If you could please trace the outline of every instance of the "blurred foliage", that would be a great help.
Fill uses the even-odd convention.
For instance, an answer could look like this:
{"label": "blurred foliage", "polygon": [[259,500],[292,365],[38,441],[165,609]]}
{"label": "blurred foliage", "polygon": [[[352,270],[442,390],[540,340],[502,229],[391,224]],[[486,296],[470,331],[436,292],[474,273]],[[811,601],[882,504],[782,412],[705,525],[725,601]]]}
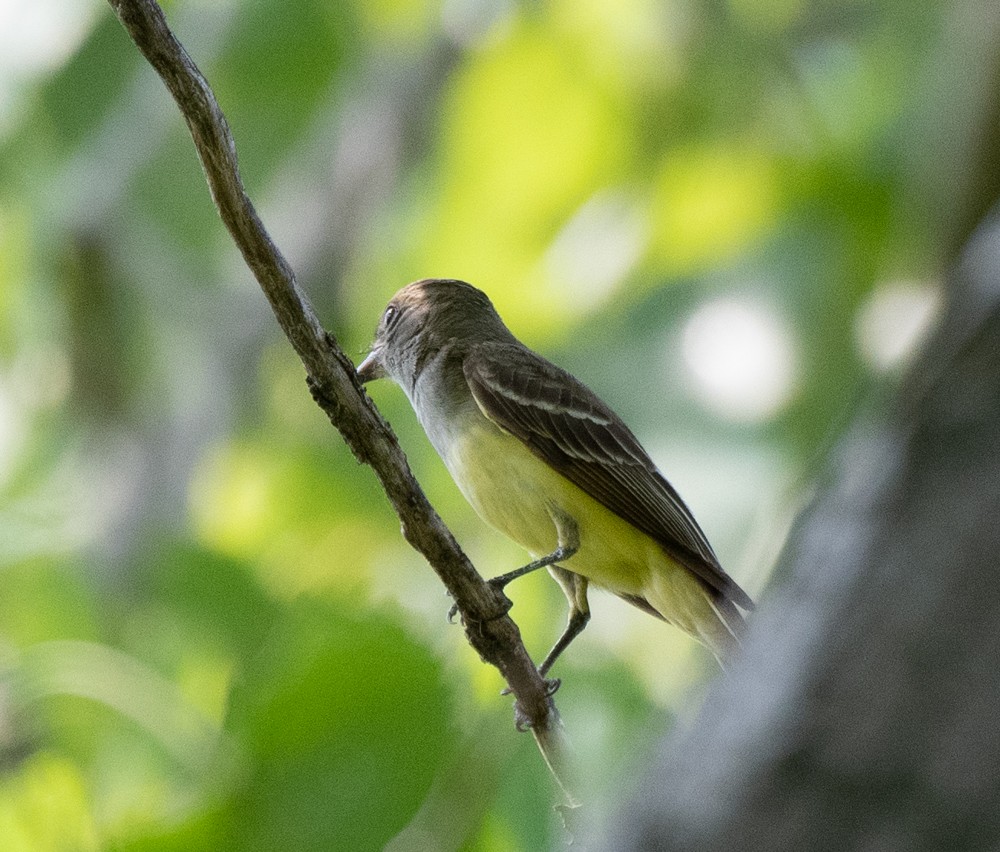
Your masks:
{"label": "blurred foliage", "polygon": [[[13,0],[0,47],[0,595],[0,836],[5,850],[376,849],[541,849],[561,843],[555,792],[529,738],[515,733],[499,680],[443,620],[448,604],[432,574],[406,546],[372,475],[358,466],[308,397],[302,372],[215,214],[182,120],[107,8],[81,0]],[[621,411],[698,514],[731,574],[757,595],[830,441],[868,395],[890,385],[932,316],[959,222],[972,222],[996,173],[990,126],[997,61],[977,3],[834,0],[548,0],[384,0],[332,4],[313,0],[173,0],[166,9],[177,34],[215,86],[237,139],[245,180],[266,222],[332,329],[352,353],[362,353],[387,297],[410,279],[460,276],[487,290],[518,335],[583,378]],[[690,713],[713,666],[686,638],[598,592],[591,627],[560,663],[559,705],[579,755],[595,824],[639,788],[644,758],[678,713]],[[396,428],[427,491],[484,574],[517,566],[525,555],[484,527],[460,499],[395,388],[370,391]],[[533,653],[542,654],[561,628],[564,601],[546,576],[514,585],[515,616]]]}

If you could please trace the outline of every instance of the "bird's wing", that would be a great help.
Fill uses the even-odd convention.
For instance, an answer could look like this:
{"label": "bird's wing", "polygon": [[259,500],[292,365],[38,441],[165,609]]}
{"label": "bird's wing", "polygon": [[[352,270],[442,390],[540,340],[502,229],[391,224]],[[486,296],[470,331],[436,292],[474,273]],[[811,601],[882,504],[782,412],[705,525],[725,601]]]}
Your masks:
{"label": "bird's wing", "polygon": [[475,400],[486,417],[524,443],[535,454],[601,504],[661,544],[666,552],[723,596],[747,610],[753,606],[751,599],[722,569],[709,542],[679,495],[662,475],[624,422],[579,380],[532,352],[513,343],[485,342],[477,346],[463,358],[464,374]]}

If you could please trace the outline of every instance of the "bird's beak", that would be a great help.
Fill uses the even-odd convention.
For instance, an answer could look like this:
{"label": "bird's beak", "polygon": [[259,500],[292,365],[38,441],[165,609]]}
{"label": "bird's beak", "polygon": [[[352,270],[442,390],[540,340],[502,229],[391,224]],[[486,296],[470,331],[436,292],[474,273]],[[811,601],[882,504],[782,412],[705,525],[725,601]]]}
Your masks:
{"label": "bird's beak", "polygon": [[370,352],[356,369],[356,373],[360,382],[364,384],[379,378],[385,377],[386,374],[379,357],[379,348],[374,348]]}

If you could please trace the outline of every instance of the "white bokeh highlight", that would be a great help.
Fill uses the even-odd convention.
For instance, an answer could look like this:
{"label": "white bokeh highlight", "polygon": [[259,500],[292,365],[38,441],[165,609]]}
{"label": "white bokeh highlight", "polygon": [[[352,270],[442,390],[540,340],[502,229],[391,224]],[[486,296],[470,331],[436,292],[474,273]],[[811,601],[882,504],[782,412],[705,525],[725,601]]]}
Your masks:
{"label": "white bokeh highlight", "polygon": [[15,120],[23,87],[35,76],[53,71],[68,59],[83,41],[98,15],[103,13],[102,5],[84,0],[0,0],[0,136]]}
{"label": "white bokeh highlight", "polygon": [[897,280],[884,282],[875,288],[861,307],[856,318],[855,331],[856,344],[862,357],[868,365],[880,372],[888,371],[907,362],[916,351],[939,314],[941,300],[939,288],[927,283]]}
{"label": "white bokeh highlight", "polygon": [[697,395],[708,408],[724,418],[737,421],[760,422],[775,416],[790,401],[796,382],[797,360],[791,334],[787,326],[775,312],[762,305],[732,298],[721,298],[707,302],[698,308],[687,321],[682,333],[683,357]]}
{"label": "white bokeh highlight", "polygon": [[638,262],[647,243],[647,224],[626,194],[607,190],[589,199],[564,226],[551,245],[544,258],[546,275],[567,310],[577,313],[589,312],[607,300],[620,286]]}

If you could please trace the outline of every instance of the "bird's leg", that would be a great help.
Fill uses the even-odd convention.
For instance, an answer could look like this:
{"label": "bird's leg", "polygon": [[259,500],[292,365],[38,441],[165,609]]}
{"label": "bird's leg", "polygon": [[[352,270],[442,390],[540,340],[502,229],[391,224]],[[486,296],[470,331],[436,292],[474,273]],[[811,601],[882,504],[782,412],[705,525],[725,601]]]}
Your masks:
{"label": "bird's leg", "polygon": [[[549,572],[562,588],[569,603],[569,609],[566,628],[537,670],[545,681],[549,694],[553,694],[562,683],[559,678],[545,679],[546,674],[557,659],[586,626],[590,618],[590,611],[587,597],[588,579],[558,566],[549,566]],[[505,689],[501,694],[508,694],[510,689]]]}
{"label": "bird's leg", "polygon": [[542,568],[552,566],[573,556],[579,550],[579,531],[575,520],[556,506],[549,504],[548,509],[549,514],[556,528],[557,536],[557,548],[551,553],[513,571],[492,578],[488,582],[495,587],[501,590],[513,580]]}
{"label": "bird's leg", "polygon": [[557,659],[586,626],[590,618],[589,602],[587,598],[588,580],[584,577],[566,569],[555,563],[568,558],[577,552],[580,544],[578,526],[572,518],[551,505],[549,511],[558,531],[559,547],[552,554],[509,574],[495,579],[505,582],[541,567],[546,567],[563,590],[569,604],[567,626],[538,669],[539,673],[545,680],[549,694],[554,693],[562,683],[559,679],[545,679],[546,674]]}
{"label": "bird's leg", "polygon": [[[560,655],[583,630],[589,621],[590,613],[587,595],[588,582],[586,578],[558,566],[552,566],[548,570],[561,586],[568,600],[569,608],[566,628],[537,670],[544,677]],[[551,681],[557,689],[559,680]]]}
{"label": "bird's leg", "polygon": [[[568,558],[575,554],[578,548],[576,545],[570,546],[561,545],[550,554],[512,571],[489,579],[485,582],[501,591],[513,580],[542,568],[551,566],[555,563]],[[450,609],[447,615],[448,622],[452,622],[458,611],[458,605],[454,604]]]}
{"label": "bird's leg", "polygon": [[561,545],[551,553],[526,565],[514,570],[490,579],[486,582],[500,590],[513,580],[542,568],[551,566],[574,555],[578,549],[577,545]]}
{"label": "bird's leg", "polygon": [[[501,591],[513,580],[544,567],[549,567],[574,555],[579,550],[579,536],[577,524],[571,517],[555,507],[550,505],[549,512],[556,527],[558,546],[553,552],[517,569],[487,580],[488,584]],[[457,604],[451,607],[447,615],[448,622],[452,622],[458,611]]]}

